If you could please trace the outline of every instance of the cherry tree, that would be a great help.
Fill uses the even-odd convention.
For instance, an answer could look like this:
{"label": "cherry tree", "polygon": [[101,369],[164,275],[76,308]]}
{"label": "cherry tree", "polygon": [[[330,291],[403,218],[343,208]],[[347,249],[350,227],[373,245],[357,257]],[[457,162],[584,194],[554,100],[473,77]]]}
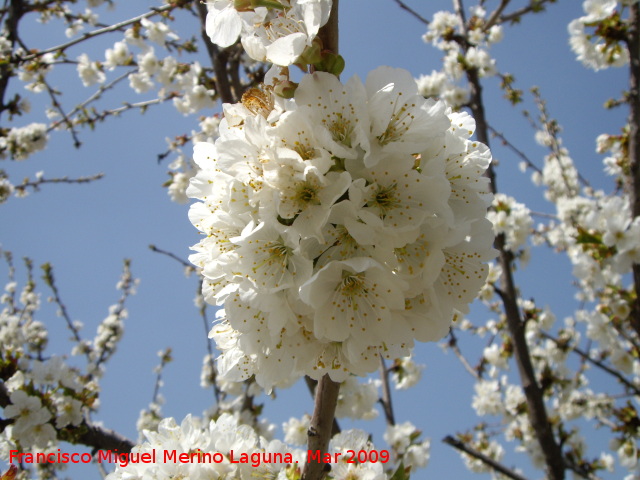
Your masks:
{"label": "cherry tree", "polygon": [[[594,187],[563,143],[561,127],[539,89],[523,90],[526,81],[502,71],[493,47],[536,14],[552,16],[556,0],[452,2],[450,12],[394,0],[394,4],[424,29],[423,41],[442,53],[442,67],[415,78],[406,70],[382,65],[362,77],[341,78],[347,59],[340,56],[339,0],[168,0],[131,18],[105,22],[105,7],[119,11],[115,2],[98,0],[6,1],[0,9],[0,114],[9,126],[0,128],[0,156],[8,165],[0,170],[0,203],[19,201],[28,194],[48,195],[53,184],[99,183],[102,175],[49,177],[40,172],[16,182],[10,165],[46,150],[51,136],[68,136],[79,149],[88,129],[101,131],[129,111],[149,112],[165,103],[195,120],[190,134],[177,132],[158,160],[171,159],[166,187],[172,201],[191,204],[184,213],[201,236],[189,256],[151,248],[177,262],[199,283],[196,306],[209,337],[200,382],[212,391],[215,403],[201,415],[175,419],[162,414],[163,368],[172,361],[171,349],[161,351],[153,400],[137,421],[138,439],[130,439],[93,419],[100,406],[101,381],[123,337],[130,299],[138,284],[126,259],[118,285],[119,296],[91,339],[69,312],[51,264],[41,265],[42,283],[31,260],[17,261],[9,250],[2,250],[7,277],[0,317],[1,458],[11,466],[2,478],[60,478],[69,463],[93,463],[105,479],[156,478],[402,479],[426,476],[431,442],[412,419],[398,419],[391,392],[417,386],[423,368],[412,354],[416,342],[436,342],[460,361],[460,380],[472,383],[475,394],[467,400],[481,421],[464,432],[452,432],[442,441],[457,450],[469,470],[499,478],[525,479],[535,469],[549,478],[640,478],[637,405],[640,385],[640,5],[637,0],[586,0],[567,28],[567,45],[588,74],[611,67],[628,70],[628,83],[604,108],[629,110],[627,122],[593,139],[609,179],[608,189]],[[564,319],[556,318],[557,306],[532,297],[519,282],[538,252],[547,250],[571,263],[576,309]],[[496,80],[515,113],[528,101],[537,111],[524,113],[532,134],[547,153],[539,159],[517,147],[489,116],[484,88]],[[279,440],[257,399],[291,387],[297,381],[308,386],[310,415],[289,418]],[[544,200],[544,211],[533,211],[520,199],[499,190],[497,152],[503,162],[518,162]],[[67,352],[51,352],[41,295],[47,295],[66,325],[74,346]],[[72,69],[87,89],[84,98],[68,108],[56,72]],[[37,49],[22,27],[36,21],[68,38]],[[362,429],[344,429],[343,419],[371,420],[379,414],[386,424],[382,442]],[[32,103],[43,109],[36,122]],[[540,48],[536,38],[522,48]],[[108,37],[104,50],[92,46]]]}

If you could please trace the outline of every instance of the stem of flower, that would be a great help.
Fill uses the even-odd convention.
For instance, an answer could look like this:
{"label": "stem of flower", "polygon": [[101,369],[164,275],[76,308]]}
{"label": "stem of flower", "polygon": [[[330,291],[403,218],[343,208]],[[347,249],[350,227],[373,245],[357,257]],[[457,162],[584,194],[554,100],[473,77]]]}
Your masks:
{"label": "stem of flower", "polygon": [[[332,380],[327,373],[318,381],[315,398],[315,406],[308,433],[308,449],[313,452],[316,458],[324,459],[324,456],[327,452],[332,430],[336,406],[339,392],[340,384]],[[322,480],[330,469],[330,464],[315,460],[306,462],[303,471],[302,480]],[[318,451],[320,455],[315,455]]]}
{"label": "stem of flower", "polygon": [[[316,390],[314,411],[308,432],[308,449],[314,453],[319,452],[322,459],[327,451],[332,431],[340,384],[332,380],[327,373],[319,380]],[[318,35],[323,43],[323,48],[332,51],[335,55],[339,54],[338,15],[338,6],[339,0],[333,0],[329,21],[320,30]],[[330,464],[317,461],[307,462],[304,467],[301,480],[322,480],[330,469]]]}
{"label": "stem of flower", "polygon": [[322,41],[323,49],[328,50],[335,54],[339,54],[339,44],[338,21],[338,6],[339,0],[333,0],[330,16],[328,22],[319,30],[318,36]]}

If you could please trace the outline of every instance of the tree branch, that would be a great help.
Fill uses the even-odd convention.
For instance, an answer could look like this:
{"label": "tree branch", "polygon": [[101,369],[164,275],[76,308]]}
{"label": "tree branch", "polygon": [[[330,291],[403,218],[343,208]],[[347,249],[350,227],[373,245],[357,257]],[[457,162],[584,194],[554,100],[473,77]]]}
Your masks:
{"label": "tree branch", "polygon": [[[627,188],[629,192],[633,219],[640,217],[640,5],[636,1],[630,7],[629,27],[627,41],[627,47],[629,51],[630,63],[630,89],[628,97],[629,109],[629,145],[628,150],[630,170]],[[633,266],[633,274],[636,298],[634,307],[631,313],[631,323],[636,332],[640,337],[640,264],[636,263]]]}
{"label": "tree branch", "polygon": [[[339,392],[340,384],[332,380],[327,373],[319,381],[316,389],[315,406],[308,433],[308,449],[313,452],[319,452],[319,458],[322,458],[327,451],[331,435],[336,406]],[[301,480],[322,480],[330,469],[330,464],[319,461],[308,461],[305,464]]]}
{"label": "tree branch", "polygon": [[483,27],[483,31],[487,32],[491,27],[497,23],[500,16],[506,7],[507,7],[511,0],[501,0],[500,4],[491,14],[489,18]]}
{"label": "tree branch", "polygon": [[441,441],[481,461],[494,470],[514,480],[527,480],[527,479],[484,454],[475,450],[459,440],[451,436],[447,436]]}
{"label": "tree branch", "polygon": [[[537,382],[525,334],[525,324],[522,320],[517,302],[517,294],[513,274],[513,255],[505,246],[505,237],[503,233],[496,237],[494,246],[499,252],[498,261],[502,270],[500,281],[501,298],[509,332],[513,342],[514,354],[518,368],[520,379],[527,401],[529,419],[534,430],[545,459],[547,475],[550,480],[564,480],[565,465],[561,448],[555,437],[550,423],[547,414],[542,391]],[[477,128],[476,133],[478,140],[489,147],[488,127],[483,103],[482,90],[477,70],[469,68],[466,72],[471,92],[470,108],[475,119]],[[487,171],[492,193],[497,193],[496,173],[491,164]],[[454,0],[462,25],[465,25],[461,0]],[[462,45],[462,49],[467,49],[467,45]]]}
{"label": "tree branch", "polygon": [[462,353],[458,345],[458,340],[452,327],[449,332],[449,341],[447,345],[450,349],[451,348],[456,356],[462,364],[466,371],[476,380],[482,379],[480,373],[481,369],[474,369],[467,360]]}
{"label": "tree branch", "polygon": [[526,163],[527,167],[531,169],[540,174],[542,174],[542,170],[529,159],[525,153],[520,150],[507,139],[503,134],[492,127],[493,126],[488,125],[488,128],[492,135],[500,140],[503,146],[505,146],[511,150]]}
{"label": "tree branch", "polygon": [[94,175],[85,177],[71,178],[67,177],[49,178],[40,177],[36,176],[36,180],[31,181],[25,178],[22,183],[15,186],[16,191],[23,193],[29,188],[33,188],[35,191],[39,191],[40,187],[45,184],[76,184],[89,183],[100,179],[104,177],[104,173],[99,173]]}
{"label": "tree branch", "polygon": [[503,16],[499,17],[496,23],[500,24],[508,22],[517,22],[522,15],[532,12],[540,12],[544,10],[544,5],[548,3],[553,3],[557,0],[530,0],[530,4],[520,9]]}
{"label": "tree branch", "polygon": [[39,51],[35,53],[20,57],[20,61],[23,62],[28,61],[43,55],[54,52],[62,52],[72,46],[94,37],[107,33],[119,30],[124,27],[138,22],[143,19],[151,17],[173,9],[179,6],[175,4],[171,3],[160,7],[154,8],[150,11],[133,18],[123,21],[119,23],[95,30],[84,34],[77,38],[62,44]]}
{"label": "tree branch", "polygon": [[405,4],[402,0],[394,0],[399,6],[401,8],[408,12],[413,16],[426,25],[429,25],[430,22],[410,7]]}
{"label": "tree branch", "polygon": [[[341,383],[334,382],[327,373],[319,381],[316,388],[314,411],[308,432],[308,449],[313,452],[318,452],[321,459],[327,451],[334,425],[335,413]],[[331,51],[335,54],[339,54],[338,15],[338,0],[333,0],[329,20],[318,32],[323,44],[323,48]],[[312,461],[308,458],[303,470],[301,480],[322,480],[331,468],[329,463],[325,463],[318,461]]]}
{"label": "tree branch", "polygon": [[382,383],[382,397],[380,400],[384,411],[387,424],[391,426],[395,425],[395,418],[393,409],[392,400],[389,384],[389,371],[386,367],[384,359],[380,354],[380,375]]}
{"label": "tree branch", "polygon": [[339,0],[333,0],[330,16],[327,22],[320,30],[317,36],[322,40],[323,48],[337,54],[339,53],[339,39],[338,20]]}
{"label": "tree branch", "polygon": [[[312,397],[315,398],[315,393],[318,382],[307,375],[305,375],[304,379],[307,386]],[[336,435],[341,432],[341,428],[337,420],[334,415],[331,436]]]}
{"label": "tree branch", "polygon": [[640,397],[640,388],[629,381],[619,372],[609,367],[602,362],[590,356],[586,351],[574,346],[567,346],[565,342],[545,332],[541,332],[541,335],[555,343],[558,347],[562,348],[566,347],[586,361],[594,365],[617,379],[635,395]]}
{"label": "tree branch", "polygon": [[[23,0],[11,0],[8,9],[7,19],[5,24],[5,28],[7,33],[7,40],[11,45],[12,52],[18,39],[18,25],[21,18],[26,12],[24,6]],[[0,114],[9,107],[5,104],[5,96],[9,81],[13,74],[12,62],[8,62],[0,65]]]}
{"label": "tree branch", "polygon": [[202,2],[197,2],[198,15],[200,19],[201,27],[201,36],[205,44],[215,75],[216,91],[223,103],[235,103],[241,99],[233,95],[227,72],[228,54],[227,49],[220,49],[217,45],[213,44],[206,32],[206,18],[208,11],[206,5]]}

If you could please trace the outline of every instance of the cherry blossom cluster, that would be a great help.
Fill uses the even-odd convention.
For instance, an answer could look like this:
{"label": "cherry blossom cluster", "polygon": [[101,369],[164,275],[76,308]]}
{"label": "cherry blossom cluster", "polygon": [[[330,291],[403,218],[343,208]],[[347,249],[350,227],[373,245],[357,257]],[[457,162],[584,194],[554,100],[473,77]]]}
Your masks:
{"label": "cherry blossom cluster", "polygon": [[484,218],[490,197],[484,172],[492,158],[486,146],[469,139],[475,124],[468,114],[447,112],[443,103],[421,97],[408,71],[382,67],[371,73],[363,85],[357,77],[344,84],[331,74],[319,72],[304,77],[290,101],[274,96],[269,87],[248,91],[240,104],[226,105],[217,142],[195,144],[194,160],[200,168],[187,193],[199,201],[190,208],[190,220],[204,235],[190,259],[204,275],[203,294],[208,303],[224,306],[211,333],[222,353],[217,364],[222,375],[238,381],[255,375],[258,383],[266,388],[305,374],[317,379],[328,372],[335,381],[344,381],[351,374],[363,375],[378,368],[379,355],[393,359],[407,355],[414,341],[434,341],[446,334],[453,319],[466,310],[484,282],[488,268],[483,262],[493,256],[491,224]]}
{"label": "cherry blossom cluster", "polygon": [[496,235],[503,234],[505,237],[505,247],[510,251],[522,255],[528,256],[526,244],[528,238],[532,231],[533,223],[529,209],[524,205],[518,202],[512,197],[499,193],[494,196],[493,207],[488,213],[487,218],[492,222],[494,231]]}
{"label": "cherry blossom cluster", "polygon": [[570,36],[570,44],[579,61],[588,67],[596,71],[610,67],[619,67],[628,63],[629,55],[626,46],[620,42],[621,37],[619,33],[625,31],[625,23],[624,14],[628,7],[639,0],[585,0],[582,5],[586,15],[574,20],[569,24],[568,29]]}
{"label": "cherry blossom cluster", "polygon": [[[156,458],[162,458],[168,452],[177,456],[182,454],[193,455],[191,462],[126,463],[122,462],[116,465],[115,471],[107,476],[107,480],[139,478],[151,478],[158,480],[181,478],[197,479],[214,478],[249,480],[256,478],[276,478],[299,479],[304,465],[307,461],[307,450],[290,446],[278,440],[273,440],[260,435],[251,427],[240,422],[238,416],[226,413],[209,422],[188,415],[179,426],[172,417],[162,420],[156,431],[144,431],[146,441],[133,449],[132,454],[155,454]],[[373,480],[383,480],[389,477],[383,472],[385,466],[381,461],[361,463],[347,463],[347,450],[371,452],[375,448],[364,431],[350,430],[333,436],[328,450],[333,458],[335,453],[341,453],[337,462],[331,463],[331,471],[327,479],[367,478]],[[215,461],[210,461],[203,455],[198,459],[198,451],[202,454],[217,454]],[[242,456],[246,456],[244,463]]]}
{"label": "cherry blossom cluster", "polygon": [[34,153],[46,148],[48,137],[47,128],[45,124],[41,123],[32,123],[23,127],[14,127],[9,129],[0,136],[0,159],[10,157],[16,160],[24,160]]}
{"label": "cherry blossom cluster", "polygon": [[[75,346],[71,353],[74,358],[71,362],[64,356],[46,354],[49,334],[45,324],[38,319],[41,309],[41,301],[32,273],[31,261],[26,262],[28,280],[20,290],[15,277],[15,269],[10,252],[1,252],[9,267],[9,280],[0,299],[2,306],[0,314],[0,364],[2,371],[0,378],[0,390],[3,400],[3,418],[8,422],[0,436],[3,447],[0,451],[0,458],[8,461],[10,449],[18,449],[23,452],[55,452],[60,440],[74,442],[90,418],[90,413],[99,406],[99,379],[103,371],[104,364],[113,353],[122,334],[122,320],[127,314],[122,302],[134,291],[135,281],[126,267],[118,286],[123,293],[122,300],[110,308],[110,313],[100,325],[94,340],[82,340],[80,336],[81,323],[77,321],[71,322],[57,294],[50,267],[44,265],[45,281],[54,290],[54,296],[49,300],[59,306],[59,315],[67,320],[75,341]],[[73,365],[80,356],[85,356],[87,365],[84,371]],[[63,468],[61,465],[42,465],[37,468]]]}
{"label": "cherry blossom cluster", "polygon": [[294,63],[306,50],[311,48],[320,28],[327,23],[331,9],[332,0],[208,0],[209,10],[206,22],[206,30],[213,43],[225,48],[235,43],[240,36],[244,50],[249,57],[260,62],[266,62],[285,67]]}
{"label": "cherry blossom cluster", "polygon": [[420,93],[426,97],[439,97],[456,108],[469,102],[469,91],[467,86],[460,84],[465,70],[475,69],[480,77],[489,77],[496,74],[495,61],[489,54],[489,48],[502,40],[503,36],[502,26],[497,24],[489,24],[486,11],[482,6],[476,6],[471,9],[471,17],[470,28],[465,37],[465,42],[460,43],[463,33],[461,23],[457,14],[446,11],[440,11],[435,13],[423,38],[424,41],[433,45],[445,54],[442,71],[434,71],[428,75],[421,75],[417,80]]}

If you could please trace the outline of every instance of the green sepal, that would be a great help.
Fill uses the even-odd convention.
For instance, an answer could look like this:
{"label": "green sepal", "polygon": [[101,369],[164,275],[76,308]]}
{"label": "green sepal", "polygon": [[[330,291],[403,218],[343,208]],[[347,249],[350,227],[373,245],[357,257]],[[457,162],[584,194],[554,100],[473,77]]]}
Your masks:
{"label": "green sepal", "polygon": [[401,462],[397,469],[394,473],[390,480],[409,480],[410,478],[409,471],[410,473],[411,468],[405,468],[403,462]]}
{"label": "green sepal", "polygon": [[321,62],[314,64],[315,69],[318,71],[322,71],[330,73],[337,76],[341,74],[345,67],[345,61],[343,57],[338,54],[335,54],[331,52],[323,52],[322,58]]}
{"label": "green sepal", "polygon": [[317,36],[311,45],[307,46],[300,56],[296,59],[296,63],[307,65],[314,65],[319,64],[323,61],[322,44],[320,40]]}

